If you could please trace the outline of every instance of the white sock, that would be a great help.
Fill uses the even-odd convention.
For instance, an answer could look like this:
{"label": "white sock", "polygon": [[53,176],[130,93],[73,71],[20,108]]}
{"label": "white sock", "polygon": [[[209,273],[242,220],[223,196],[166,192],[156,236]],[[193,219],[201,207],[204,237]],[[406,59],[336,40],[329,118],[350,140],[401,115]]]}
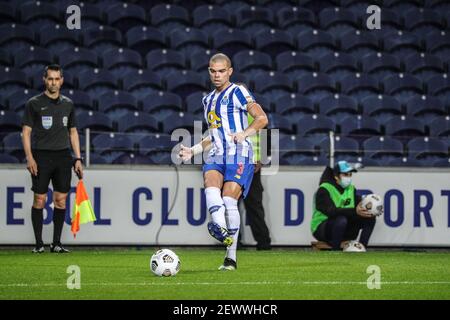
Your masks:
{"label": "white sock", "polygon": [[225,217],[225,207],[224,202],[221,196],[221,189],[214,187],[209,187],[205,189],[206,200],[208,211],[210,214],[212,221],[224,228],[227,228],[227,225]]}
{"label": "white sock", "polygon": [[230,197],[225,196],[223,199],[226,209],[226,214],[228,225],[228,230],[233,239],[233,244],[227,248],[226,257],[231,259],[237,262],[236,252],[238,241],[239,232],[240,224],[240,216],[238,208],[238,200]]}

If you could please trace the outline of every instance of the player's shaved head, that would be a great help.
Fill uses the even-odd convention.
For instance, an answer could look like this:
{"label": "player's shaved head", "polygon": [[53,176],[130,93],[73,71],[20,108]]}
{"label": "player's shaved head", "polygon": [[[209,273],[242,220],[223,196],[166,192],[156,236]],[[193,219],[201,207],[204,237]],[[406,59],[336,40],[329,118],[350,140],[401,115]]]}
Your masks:
{"label": "player's shaved head", "polygon": [[218,53],[214,55],[210,58],[209,64],[210,63],[225,62],[228,68],[231,68],[232,66],[232,64],[230,58],[226,55],[222,53]]}

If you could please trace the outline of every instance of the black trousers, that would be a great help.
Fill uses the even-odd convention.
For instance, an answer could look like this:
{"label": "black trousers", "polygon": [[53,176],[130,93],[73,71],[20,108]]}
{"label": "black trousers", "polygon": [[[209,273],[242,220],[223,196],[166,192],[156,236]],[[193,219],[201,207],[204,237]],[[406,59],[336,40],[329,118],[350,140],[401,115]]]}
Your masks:
{"label": "black trousers", "polygon": [[264,219],[265,215],[264,208],[262,204],[263,194],[264,190],[261,181],[261,171],[254,174],[251,186],[248,194],[244,201],[246,211],[253,236],[257,243],[257,248],[262,249],[266,249],[270,247],[271,241],[268,228],[266,224]]}

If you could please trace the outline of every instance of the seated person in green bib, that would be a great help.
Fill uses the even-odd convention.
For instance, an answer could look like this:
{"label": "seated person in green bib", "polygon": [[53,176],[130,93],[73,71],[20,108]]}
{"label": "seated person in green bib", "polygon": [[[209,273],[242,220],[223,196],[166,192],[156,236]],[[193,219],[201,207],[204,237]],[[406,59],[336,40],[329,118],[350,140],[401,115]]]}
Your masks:
{"label": "seated person in green bib", "polygon": [[360,230],[362,230],[359,242],[367,247],[368,243],[376,222],[375,217],[369,214],[368,211],[361,206],[361,197],[356,195],[356,189],[352,184],[352,174],[358,172],[346,161],[338,161],[334,168],[326,167],[320,179],[319,188],[316,193],[314,199],[314,210],[311,224],[311,228],[313,235],[317,240],[326,242],[330,244],[334,250],[341,250],[341,241],[352,240],[356,240]]}

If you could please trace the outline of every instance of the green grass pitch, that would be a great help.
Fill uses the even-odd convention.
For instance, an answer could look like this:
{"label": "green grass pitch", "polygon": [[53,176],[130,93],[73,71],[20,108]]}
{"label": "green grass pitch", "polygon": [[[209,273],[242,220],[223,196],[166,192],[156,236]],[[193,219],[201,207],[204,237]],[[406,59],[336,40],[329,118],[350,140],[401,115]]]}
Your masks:
{"label": "green grass pitch", "polygon": [[[180,299],[192,299],[196,300],[213,299],[397,299],[450,299],[450,251],[406,252],[396,250],[372,251],[365,253],[319,252],[303,249],[276,249],[269,251],[242,250],[238,252],[238,270],[225,272],[216,270],[223,260],[224,250],[216,248],[172,248],[181,258],[181,271],[174,277],[164,278],[156,277],[150,272],[149,260],[155,248],[96,249],[74,248],[71,254],[62,255],[47,253],[33,256],[26,248],[18,250],[4,249],[0,251],[0,299]],[[70,275],[67,271],[69,265],[78,265],[81,273],[81,289],[67,289],[67,280]],[[367,289],[367,279],[372,275],[366,272],[369,265],[377,265],[381,271],[380,289]]]}

